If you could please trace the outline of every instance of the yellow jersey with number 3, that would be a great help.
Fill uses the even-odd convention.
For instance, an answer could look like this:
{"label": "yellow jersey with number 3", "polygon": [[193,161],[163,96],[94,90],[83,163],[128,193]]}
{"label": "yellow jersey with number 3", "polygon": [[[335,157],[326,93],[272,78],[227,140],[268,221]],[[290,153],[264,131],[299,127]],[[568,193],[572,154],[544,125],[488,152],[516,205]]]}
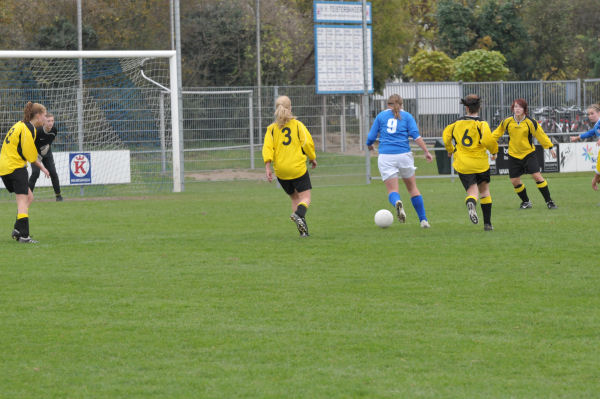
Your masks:
{"label": "yellow jersey with number 3", "polygon": [[497,141],[493,140],[490,128],[487,122],[477,117],[466,116],[445,127],[443,134],[443,140],[446,150],[450,153],[454,153],[454,161],[453,166],[456,171],[463,174],[470,174],[486,172],[489,168],[489,159],[487,151],[492,154],[496,154],[498,150],[498,146]]}
{"label": "yellow jersey with number 3", "polygon": [[26,166],[27,162],[32,163],[36,161],[38,154],[35,144],[36,130],[34,126],[30,123],[25,123],[21,121],[15,124],[8,132],[5,137],[2,144],[2,148],[0,152],[0,176],[8,175],[15,170]]}
{"label": "yellow jersey with number 3", "polygon": [[265,134],[262,152],[264,163],[272,162],[275,174],[279,178],[283,180],[290,180],[300,177],[306,173],[307,169],[306,163],[307,157],[311,160],[316,159],[316,155],[313,140],[308,130],[303,123],[293,118],[285,124],[281,129],[277,123],[269,125]]}

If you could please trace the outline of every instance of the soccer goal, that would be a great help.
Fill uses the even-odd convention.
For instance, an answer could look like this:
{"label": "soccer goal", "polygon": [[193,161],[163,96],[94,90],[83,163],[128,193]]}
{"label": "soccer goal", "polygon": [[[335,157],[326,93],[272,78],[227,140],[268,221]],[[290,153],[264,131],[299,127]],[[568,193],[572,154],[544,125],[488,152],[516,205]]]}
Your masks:
{"label": "soccer goal", "polygon": [[[102,194],[157,191],[162,187],[179,193],[183,187],[182,142],[179,125],[179,100],[176,51],[0,51],[0,129],[2,137],[15,122],[22,119],[22,111],[27,101],[42,103],[53,114],[58,132],[52,151],[62,187],[74,186],[85,187],[86,191]],[[51,181],[42,176],[35,187],[49,185]]]}

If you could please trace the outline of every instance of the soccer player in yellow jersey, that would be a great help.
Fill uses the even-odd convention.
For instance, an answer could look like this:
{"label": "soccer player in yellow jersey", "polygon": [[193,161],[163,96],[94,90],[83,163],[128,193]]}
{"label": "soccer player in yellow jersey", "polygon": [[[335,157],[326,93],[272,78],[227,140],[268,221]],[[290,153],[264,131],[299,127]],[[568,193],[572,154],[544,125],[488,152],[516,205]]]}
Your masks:
{"label": "soccer player in yellow jersey", "polygon": [[17,242],[26,243],[37,243],[29,235],[29,223],[28,210],[33,200],[33,194],[28,185],[28,173],[26,167],[28,162],[36,164],[45,175],[49,177],[49,172],[38,159],[38,153],[35,146],[36,128],[40,128],[45,121],[46,108],[42,105],[37,103],[28,102],[25,107],[23,120],[14,124],[5,136],[0,153],[0,176],[7,190],[16,194],[17,210],[17,218],[13,229],[12,236]]}
{"label": "soccer player in yellow jersey", "polygon": [[528,104],[523,98],[517,98],[511,105],[513,116],[504,119],[492,134],[496,142],[507,132],[509,136],[509,145],[508,149],[509,161],[509,176],[515,191],[522,201],[520,207],[522,209],[532,208],[532,204],[529,199],[525,186],[521,180],[521,176],[526,173],[531,175],[544,198],[548,209],[556,209],[557,207],[551,197],[547,182],[541,175],[533,141],[534,136],[545,149],[549,149],[552,157],[557,158],[551,141],[537,122],[528,117]]}
{"label": "soccer player in yellow jersey", "polygon": [[479,221],[476,209],[476,204],[479,199],[484,219],[484,231],[494,230],[491,222],[492,198],[489,190],[490,176],[490,169],[487,150],[492,154],[497,154],[498,144],[493,138],[488,123],[479,118],[480,103],[481,99],[477,94],[470,94],[460,101],[465,107],[466,115],[446,127],[443,132],[443,140],[449,156],[454,155],[453,167],[458,173],[467,195],[465,201],[470,219],[475,225]]}
{"label": "soccer player in yellow jersey", "polygon": [[292,209],[291,219],[296,225],[301,237],[305,237],[309,235],[305,216],[311,200],[311,182],[306,163],[307,157],[313,169],[317,166],[316,156],[313,139],[304,124],[296,119],[291,110],[291,100],[286,96],[279,96],[275,104],[275,122],[267,127],[262,152],[265,165],[267,179],[270,183],[273,179],[272,165],[276,176],[283,189],[290,196]]}

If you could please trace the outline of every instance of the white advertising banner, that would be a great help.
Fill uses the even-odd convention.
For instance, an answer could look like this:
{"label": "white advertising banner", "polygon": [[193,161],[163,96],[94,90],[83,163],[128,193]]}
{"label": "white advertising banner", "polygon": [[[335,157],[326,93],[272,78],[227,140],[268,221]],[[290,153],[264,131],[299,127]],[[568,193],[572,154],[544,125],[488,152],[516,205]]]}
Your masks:
{"label": "white advertising banner", "polygon": [[[129,150],[120,150],[116,151],[63,152],[52,152],[54,161],[61,186],[78,185],[111,184],[123,184],[131,182],[130,159],[130,154]],[[36,183],[36,187],[52,187],[51,180],[42,173]],[[31,176],[31,166],[28,164],[28,172]],[[1,180],[0,181],[0,186],[4,187]]]}
{"label": "white advertising banner", "polygon": [[594,171],[596,167],[597,159],[600,148],[596,142],[585,142],[583,143],[572,143],[560,144],[559,148],[560,152],[560,172],[571,172]]}

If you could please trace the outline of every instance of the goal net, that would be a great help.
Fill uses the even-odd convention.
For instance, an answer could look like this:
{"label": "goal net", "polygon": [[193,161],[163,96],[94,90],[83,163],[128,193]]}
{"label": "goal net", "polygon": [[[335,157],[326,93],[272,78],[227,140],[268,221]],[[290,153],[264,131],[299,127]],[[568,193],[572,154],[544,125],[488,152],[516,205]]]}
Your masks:
{"label": "goal net", "polygon": [[[41,103],[53,114],[58,132],[52,151],[63,192],[83,192],[94,195],[113,195],[163,190],[181,191],[180,140],[178,124],[178,99],[175,51],[0,51],[0,131],[3,137],[14,123],[22,119],[24,106],[29,101]],[[36,187],[51,186],[50,180],[41,175]]]}

